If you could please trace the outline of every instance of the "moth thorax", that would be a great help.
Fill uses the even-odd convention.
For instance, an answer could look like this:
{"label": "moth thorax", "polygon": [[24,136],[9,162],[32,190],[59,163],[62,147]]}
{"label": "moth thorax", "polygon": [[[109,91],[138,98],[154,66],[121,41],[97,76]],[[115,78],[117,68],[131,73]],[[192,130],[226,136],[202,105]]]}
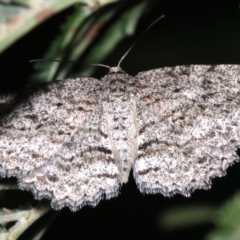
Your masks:
{"label": "moth thorax", "polygon": [[108,103],[108,110],[109,126],[110,136],[112,136],[112,141],[115,146],[116,151],[115,155],[119,157],[119,167],[121,174],[122,182],[127,182],[129,173],[131,169],[134,157],[136,154],[133,150],[135,145],[137,144],[136,136],[137,131],[134,119],[134,115],[135,107],[132,102],[125,99],[112,97],[113,101]]}

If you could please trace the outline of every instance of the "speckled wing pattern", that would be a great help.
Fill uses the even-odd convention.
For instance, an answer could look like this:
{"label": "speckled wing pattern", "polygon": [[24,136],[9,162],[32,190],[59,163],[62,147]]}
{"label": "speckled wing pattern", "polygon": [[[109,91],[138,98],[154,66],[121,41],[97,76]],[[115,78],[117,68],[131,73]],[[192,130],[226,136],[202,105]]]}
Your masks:
{"label": "speckled wing pattern", "polygon": [[60,81],[45,85],[39,88],[33,89],[23,93],[14,100],[6,95],[5,99],[19,104],[12,109],[8,114],[6,105],[8,101],[0,101],[2,108],[2,117],[0,127],[0,169],[2,176],[17,176],[19,181],[20,188],[32,190],[36,198],[40,199],[43,197],[52,198],[52,205],[55,209],[59,209],[64,206],[68,206],[74,211],[84,205],[96,205],[102,197],[108,198],[117,195],[119,187],[118,168],[114,161],[108,142],[106,139],[104,114],[102,112],[102,107],[99,103],[99,96],[102,92],[102,84],[99,80],[91,78],[82,78]]}
{"label": "speckled wing pattern", "polygon": [[100,80],[89,78],[68,79],[44,85],[39,88],[29,90],[13,97],[8,95],[0,97],[0,172],[2,176],[17,176],[20,189],[30,189],[36,198],[50,198],[52,207],[57,210],[67,205],[73,212],[85,205],[95,206],[102,198],[110,198],[118,195],[121,185],[127,182],[131,168],[138,187],[142,193],[161,193],[166,196],[171,196],[177,193],[190,196],[191,191],[202,188],[207,189],[211,186],[211,178],[224,175],[228,166],[239,159],[236,152],[240,144],[240,96],[239,92],[240,74],[240,65],[218,65],[214,66],[200,65],[169,67],[142,72],[133,78],[118,68],[111,68],[108,74]]}
{"label": "speckled wing pattern", "polygon": [[146,193],[161,193],[166,196],[171,196],[177,192],[186,196],[190,196],[191,191],[202,188],[207,190],[211,185],[211,178],[216,176],[220,177],[226,174],[226,168],[239,158],[236,152],[240,144],[240,92],[239,88],[240,80],[240,66],[236,65],[218,65],[214,66],[200,65],[169,67],[139,73],[136,78],[138,93],[137,105],[139,114],[139,144],[138,155],[133,166],[134,176],[140,191]]}

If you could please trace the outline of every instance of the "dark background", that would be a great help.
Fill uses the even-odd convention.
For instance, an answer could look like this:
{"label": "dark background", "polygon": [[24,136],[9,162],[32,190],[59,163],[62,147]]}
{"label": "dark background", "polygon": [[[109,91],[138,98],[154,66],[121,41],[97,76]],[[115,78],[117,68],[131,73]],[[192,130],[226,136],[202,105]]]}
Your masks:
{"label": "dark background", "polygon": [[[128,38],[118,45],[114,51],[103,63],[114,67],[121,57],[138,36],[142,33],[151,22],[164,13],[166,17],[155,25],[138,43],[123,62],[121,67],[128,73],[134,75],[141,71],[167,66],[190,64],[240,64],[240,14],[238,1],[213,1],[209,0],[193,1],[175,0],[177,1],[159,1],[152,11],[146,12],[142,17],[138,25],[136,33],[132,38]],[[195,240],[203,239],[207,232],[215,228],[211,223],[174,231],[164,231],[160,228],[159,219],[164,212],[175,207],[186,207],[196,204],[211,206],[220,206],[238,190],[238,175],[240,168],[240,164],[236,164],[228,169],[226,177],[214,179],[212,189],[207,191],[201,190],[195,191],[189,199],[179,195],[170,198],[165,198],[161,194],[153,195],[143,195],[138,190],[131,173],[129,182],[122,187],[121,193],[117,198],[102,201],[94,208],[86,207],[74,213],[67,209],[63,209],[57,214],[52,210],[39,221],[45,222],[55,216],[54,220],[44,235],[43,240],[52,239],[162,239],[166,240],[175,239]],[[1,91],[11,90],[19,86],[21,81],[28,79],[33,70],[33,66],[27,61],[43,56],[49,45],[59,32],[59,26],[73,10],[68,9],[48,20],[36,28],[0,55],[0,77]],[[102,77],[108,70],[102,69],[96,73],[96,77]],[[26,239],[30,234],[31,230],[20,239]],[[32,232],[39,223],[35,223],[32,228]],[[21,193],[27,195],[32,199],[31,193]]]}

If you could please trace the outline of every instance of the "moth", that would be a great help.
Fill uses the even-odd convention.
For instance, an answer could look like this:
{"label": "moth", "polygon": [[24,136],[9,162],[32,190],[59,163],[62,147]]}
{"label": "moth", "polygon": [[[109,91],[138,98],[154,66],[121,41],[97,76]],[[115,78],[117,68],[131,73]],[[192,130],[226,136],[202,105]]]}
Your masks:
{"label": "moth", "polygon": [[[168,197],[178,193],[188,197],[196,189],[209,189],[211,185],[211,178],[224,176],[228,167],[239,159],[237,152],[240,145],[240,65],[196,65],[167,67],[141,72],[134,76],[130,76],[121,69],[119,63],[117,67],[110,67],[107,75],[100,79],[92,78],[68,79],[42,85],[41,87],[28,89],[21,94],[11,99],[1,95],[0,144],[0,172],[3,177],[17,176],[20,189],[31,189],[36,199],[49,198],[54,209],[60,209],[66,206],[75,211],[86,205],[96,206],[102,198],[109,199],[118,195],[122,185],[128,181],[129,174],[132,169],[137,186],[142,193],[160,193]],[[6,106],[10,101],[13,106],[10,111]]]}

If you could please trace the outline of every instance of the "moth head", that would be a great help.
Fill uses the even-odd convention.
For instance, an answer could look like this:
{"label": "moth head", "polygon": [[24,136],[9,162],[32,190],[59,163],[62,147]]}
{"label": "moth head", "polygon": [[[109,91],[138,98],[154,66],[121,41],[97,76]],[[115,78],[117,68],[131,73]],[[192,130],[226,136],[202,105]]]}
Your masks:
{"label": "moth head", "polygon": [[121,69],[122,68],[118,66],[116,67],[111,67],[109,70],[108,74],[119,73],[126,73]]}

